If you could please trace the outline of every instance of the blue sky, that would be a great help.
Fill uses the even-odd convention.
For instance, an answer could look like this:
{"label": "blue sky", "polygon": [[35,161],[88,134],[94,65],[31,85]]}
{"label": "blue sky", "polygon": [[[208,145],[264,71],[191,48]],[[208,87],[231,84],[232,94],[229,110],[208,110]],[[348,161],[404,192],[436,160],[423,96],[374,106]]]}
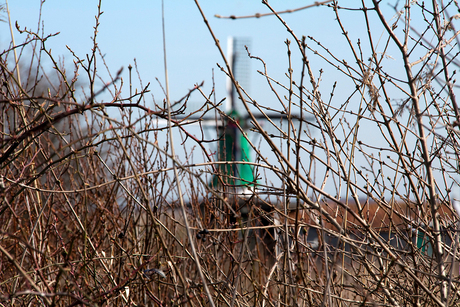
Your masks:
{"label": "blue sky", "polygon": [[[137,59],[138,68],[144,84],[151,82],[151,89],[157,101],[164,98],[162,92],[154,78],[164,82],[164,72],[161,21],[161,1],[124,1],[102,1],[102,14],[98,36],[98,44],[112,73],[124,66],[123,78],[127,80],[129,64],[134,65],[133,58]],[[196,83],[205,82],[205,93],[211,90],[213,67],[218,98],[225,96],[225,77],[217,68],[216,63],[224,64],[193,1],[165,1],[166,39],[171,96],[173,100],[181,97]],[[252,41],[251,53],[262,58],[269,64],[269,72],[280,78],[287,70],[286,46],[284,42],[287,38],[292,39],[287,31],[273,16],[256,19],[231,20],[214,18],[215,13],[223,16],[234,15],[248,15],[256,13],[265,13],[270,11],[259,1],[201,1],[201,6],[211,24],[212,28],[226,50],[227,36],[239,36],[250,37]],[[97,10],[97,1],[74,1],[48,0],[43,4],[41,29],[47,34],[61,32],[58,36],[49,39],[46,46],[51,49],[54,56],[63,58],[68,69],[72,68],[72,57],[66,45],[82,58],[90,51]],[[300,13],[283,15],[291,27],[301,35],[313,35],[321,38],[326,43],[335,39],[331,30],[336,27],[331,9],[322,7],[309,9]],[[23,0],[21,1],[10,1],[9,6],[12,20],[17,22],[21,28],[37,29],[40,4],[40,0]],[[254,70],[263,68],[258,62],[252,62],[251,91],[259,99],[270,100],[272,95],[263,95],[257,92],[258,86],[264,86],[265,82]],[[294,1],[276,1],[270,4],[278,10],[290,9],[312,3],[312,1]],[[7,23],[0,23],[1,42],[2,49],[10,40]],[[25,35],[20,35],[15,31],[16,44],[25,40]],[[99,69],[100,75],[105,76],[102,64]],[[326,27],[326,20],[333,27]]]}
{"label": "blue sky", "polygon": [[[123,96],[127,97],[129,93],[127,65],[133,65],[135,57],[143,84],[151,83],[150,90],[156,102],[160,103],[165,98],[156,78],[164,85],[164,76],[161,1],[140,0],[134,1],[102,0],[102,12],[97,41],[109,68],[114,75],[119,68],[124,67],[122,76],[125,82]],[[217,102],[226,96],[226,77],[217,67],[216,63],[224,63],[193,0],[165,1],[166,43],[171,97],[173,101],[182,97],[197,83],[205,82],[204,92],[210,94],[214,69]],[[222,46],[226,50],[228,36],[248,37],[252,40],[251,53],[265,60],[270,75],[286,84],[287,79],[284,75],[288,69],[286,39],[294,40],[282,24],[273,16],[260,18],[232,20],[215,18],[216,14],[224,16],[234,15],[238,16],[270,12],[260,1],[207,1],[199,2]],[[54,56],[63,60],[68,70],[72,70],[72,56],[67,49],[66,44],[82,59],[91,51],[98,0],[71,1],[67,0],[47,0],[43,5],[40,28],[45,34],[60,32],[58,36],[49,39],[46,46]],[[300,12],[281,15],[298,36],[311,36],[318,40],[333,53],[352,64],[349,48],[330,7],[314,7]],[[316,79],[319,75],[319,69],[323,70],[321,86],[323,97],[329,94],[335,81],[338,81],[332,105],[338,108],[355,88],[348,78],[308,50],[309,59]],[[10,1],[9,6],[12,20],[17,22],[21,28],[38,29],[40,0]],[[341,19],[354,44],[360,37],[365,57],[369,54],[366,30],[362,12],[341,10]],[[276,98],[266,84],[266,80],[255,72],[264,68],[258,61],[252,61],[252,67],[250,95],[260,103],[279,108]],[[314,3],[310,1],[282,0],[269,2],[278,11],[296,8]],[[402,66],[395,59],[399,55],[397,50],[389,48],[388,57],[383,62],[388,72],[402,73]],[[294,75],[298,83],[301,67],[301,58],[296,46],[292,44]],[[0,49],[4,49],[10,41],[8,23],[0,23]],[[378,145],[378,138],[374,129],[360,129],[359,138]],[[380,37],[383,30],[374,16],[370,15],[374,38]],[[109,81],[103,65],[99,61],[98,72],[104,80]],[[382,6],[389,19],[396,13],[386,4]],[[16,44],[23,42],[26,36],[15,31]],[[133,87],[140,89],[137,75],[133,73]],[[190,99],[201,103],[203,99],[197,94]],[[151,96],[147,96],[147,107],[152,101]],[[315,43],[309,42],[313,48],[319,48]]]}
{"label": "blue sky", "polygon": [[[155,78],[164,84],[161,2],[140,0],[128,2],[116,0],[102,1],[102,12],[97,42],[113,75],[119,68],[124,67],[125,90],[122,94],[125,98],[129,94],[127,65],[133,65],[135,57],[143,84],[151,83],[150,89],[156,102],[160,103],[165,97]],[[205,81],[204,92],[209,93],[212,87],[213,69],[215,78],[217,102],[226,96],[226,76],[217,68],[216,63],[224,63],[193,0],[165,1],[166,38],[171,100],[177,100],[197,83]],[[251,37],[251,53],[263,59],[267,64],[269,75],[286,84],[287,79],[284,75],[288,69],[286,39],[294,40],[282,24],[273,16],[259,18],[233,20],[215,18],[216,14],[224,16],[234,15],[238,16],[269,12],[268,8],[258,1],[200,1],[201,6],[222,46],[226,50],[228,36]],[[50,38],[46,44],[54,56],[62,59],[68,70],[72,70],[72,54],[66,49],[67,44],[81,59],[90,52],[98,1],[90,0],[75,1],[47,0],[42,7],[40,30],[45,34],[60,32],[58,36]],[[343,47],[346,42],[335,19],[332,9],[325,7],[314,7],[297,13],[281,15],[298,36],[313,36],[334,52],[338,52],[344,58],[348,58],[347,49]],[[8,1],[11,17],[22,28],[37,29],[38,25],[40,4],[39,0]],[[321,87],[325,94],[330,92],[333,82],[340,81],[335,93],[347,97],[350,85],[335,68],[325,64],[321,59],[308,52],[316,79],[320,68],[324,70]],[[259,103],[270,106],[280,107],[264,78],[255,72],[264,68],[260,63],[254,60],[251,64],[252,73],[250,93]],[[356,16],[362,19],[362,14],[342,11],[344,25],[349,29],[351,38],[356,41],[358,37],[366,35],[363,28],[356,25]],[[310,1],[284,0],[269,2],[278,11],[293,9],[314,3]],[[296,46],[292,44],[292,65],[297,81],[300,74],[301,58]],[[0,43],[3,49],[10,41],[8,23],[0,23]],[[101,62],[98,63],[98,73],[108,82],[108,77]],[[16,44],[24,42],[25,36],[15,31]],[[139,81],[134,73],[133,87],[140,89]],[[190,100],[203,101],[198,94]],[[334,103],[338,106],[343,102],[343,98]],[[147,96],[147,105],[153,100]]]}

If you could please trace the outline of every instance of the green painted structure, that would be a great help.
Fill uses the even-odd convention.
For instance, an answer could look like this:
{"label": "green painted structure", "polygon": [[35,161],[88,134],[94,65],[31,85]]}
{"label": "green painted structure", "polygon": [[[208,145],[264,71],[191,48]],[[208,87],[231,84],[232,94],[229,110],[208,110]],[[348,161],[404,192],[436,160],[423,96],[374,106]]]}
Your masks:
{"label": "green painted structure", "polygon": [[[243,162],[251,162],[251,147],[247,139],[247,133],[246,136],[241,132],[235,123],[236,121],[243,129],[245,125],[241,121],[241,117],[236,110],[232,110],[228,115],[230,118],[225,126],[218,129],[220,139],[218,143],[218,160],[223,161],[234,162],[238,161],[243,163],[236,163],[220,164],[218,168],[223,182],[231,187],[242,188],[255,185],[255,181],[254,171],[252,166]],[[215,175],[211,182],[211,186],[215,187],[219,185],[219,178]]]}

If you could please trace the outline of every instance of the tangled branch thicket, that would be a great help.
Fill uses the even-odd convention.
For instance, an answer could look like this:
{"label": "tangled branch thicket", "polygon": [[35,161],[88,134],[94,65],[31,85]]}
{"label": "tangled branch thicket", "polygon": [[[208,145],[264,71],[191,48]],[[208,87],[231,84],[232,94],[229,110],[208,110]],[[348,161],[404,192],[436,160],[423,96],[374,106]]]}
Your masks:
{"label": "tangled branch thicket", "polygon": [[[310,36],[298,36],[267,1],[262,1],[272,14],[288,32],[286,64],[300,60],[301,67],[287,66],[285,79],[275,80],[267,71],[271,64],[253,54],[247,55],[266,69],[259,72],[278,104],[268,109],[249,96],[238,84],[207,19],[196,0],[196,4],[226,64],[221,67],[237,87],[238,94],[251,120],[251,129],[261,137],[261,147],[252,145],[257,162],[237,162],[250,164],[259,182],[244,195],[230,183],[229,176],[220,165],[232,162],[215,161],[205,143],[211,141],[194,137],[189,130],[191,118],[215,116],[241,129],[215,102],[223,99],[205,94],[199,84],[175,105],[171,124],[185,137],[184,148],[189,158],[186,164],[171,156],[169,144],[159,145],[159,135],[173,132],[161,123],[168,119],[168,108],[145,101],[148,86],[131,97],[123,97],[119,73],[99,88],[97,33],[101,11],[97,14],[93,48],[85,60],[74,53],[74,73],[69,73],[52,56],[46,44],[51,37],[18,27],[26,38],[24,43],[1,52],[0,227],[0,301],[8,305],[205,306],[353,306],[380,305],[451,306],[459,304],[458,218],[454,199],[459,177],[459,138],[460,116],[455,94],[459,90],[454,78],[459,67],[458,1],[407,1],[395,4],[392,12],[378,0],[343,5],[331,0],[299,10],[294,14],[308,14],[315,10],[332,10],[343,38],[338,49]],[[187,182],[187,228],[179,208],[177,183]],[[204,106],[197,110],[184,109],[190,93],[201,92]],[[331,90],[323,88],[321,81],[333,70],[342,74]],[[266,115],[264,128],[254,110],[263,115],[278,113],[289,120],[283,125]],[[200,151],[207,160],[198,166],[190,159]],[[355,25],[367,30],[365,38],[352,36]],[[260,150],[269,147],[277,159],[268,159]],[[311,62],[322,63],[322,70],[314,72]],[[277,177],[282,184],[274,186],[267,178]],[[178,167],[178,176],[171,175],[172,162]],[[190,244],[195,245],[198,259],[194,259]],[[208,184],[212,175],[220,184]],[[43,70],[45,59],[53,66]],[[16,61],[12,55],[15,49],[20,54]],[[111,95],[112,101],[99,99]],[[186,233],[193,233],[191,243]]]}

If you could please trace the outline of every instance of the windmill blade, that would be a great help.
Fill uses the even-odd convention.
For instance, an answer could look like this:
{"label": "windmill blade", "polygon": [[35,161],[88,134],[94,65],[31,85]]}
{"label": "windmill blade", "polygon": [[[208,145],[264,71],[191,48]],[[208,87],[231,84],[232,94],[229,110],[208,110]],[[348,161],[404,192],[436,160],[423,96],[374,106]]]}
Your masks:
{"label": "windmill blade", "polygon": [[[223,127],[229,119],[221,117],[201,116],[191,115],[189,116],[175,116],[173,119],[177,121],[184,125],[200,125],[204,127]],[[289,119],[287,114],[279,113],[271,113],[265,114],[257,113],[253,115],[256,120],[265,121],[269,120],[278,122],[281,121],[285,122],[292,121],[297,124],[301,121],[318,128],[315,124],[311,123],[314,118],[312,116],[304,117],[303,118],[298,114],[291,114]],[[239,115],[239,118],[234,118],[241,122],[243,127],[247,126],[252,118],[248,114],[242,115],[244,116]],[[167,124],[167,120],[161,118],[158,122],[162,124]]]}
{"label": "windmill blade", "polygon": [[[271,121],[279,123],[279,121],[286,122],[290,122],[288,121],[294,122],[295,125],[298,125],[301,121],[315,128],[319,129],[320,127],[314,123],[314,118],[313,116],[303,117],[301,115],[297,114],[291,114],[289,119],[287,114],[279,112],[275,113],[269,113],[263,114],[259,113],[257,114],[253,114],[253,115],[256,120],[265,121],[271,120]],[[250,115],[246,115],[242,117],[242,121],[249,123],[251,119]]]}
{"label": "windmill blade", "polygon": [[[199,125],[205,127],[218,127],[223,126],[223,123],[218,119],[207,117],[182,117],[184,118],[177,117],[172,118],[181,125]],[[161,125],[166,125],[168,124],[168,120],[166,119],[158,119],[158,124]]]}
{"label": "windmill blade", "polygon": [[[257,113],[259,114],[253,114],[253,115],[256,119],[267,120],[267,116],[270,120],[285,120],[287,121],[289,119],[287,114],[278,112],[276,113],[269,113],[263,114]],[[303,118],[298,114],[291,114],[290,117],[291,120],[295,120],[300,121],[300,120],[305,121],[309,121],[310,118],[313,118],[311,117]],[[248,120],[252,118],[248,115],[246,115],[242,118],[246,120]]]}

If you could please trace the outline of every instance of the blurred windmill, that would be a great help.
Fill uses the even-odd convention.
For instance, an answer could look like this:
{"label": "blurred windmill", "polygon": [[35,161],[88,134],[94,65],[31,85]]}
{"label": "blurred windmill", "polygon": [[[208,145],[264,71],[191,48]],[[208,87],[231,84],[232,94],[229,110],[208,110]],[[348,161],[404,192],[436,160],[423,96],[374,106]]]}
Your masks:
{"label": "blurred windmill", "polygon": [[[246,131],[248,128],[248,116],[242,116],[242,110],[238,110],[238,95],[235,87],[231,79],[227,77],[227,91],[228,95],[226,103],[226,112],[229,118],[226,121],[226,125],[218,126],[218,133],[220,137],[218,147],[218,157],[219,161],[232,161],[251,162],[251,149],[248,140],[241,132],[235,122]],[[240,86],[248,92],[250,92],[250,60],[245,49],[251,47],[251,42],[250,38],[241,38],[229,37],[227,44],[227,59],[234,75]],[[227,175],[222,178],[227,185],[237,188],[242,188],[255,185],[253,169],[250,165],[242,163],[220,164],[220,173]],[[218,177],[214,176],[211,185],[215,187],[219,184]]]}
{"label": "blurred windmill", "polygon": [[[256,178],[253,167],[243,162],[252,162],[251,156],[252,150],[247,138],[240,130],[235,123],[236,122],[245,132],[249,130],[250,126],[250,118],[240,101],[236,88],[230,78],[227,78],[227,89],[228,95],[227,99],[226,112],[229,118],[226,124],[218,127],[220,138],[218,151],[219,157],[219,161],[236,161],[244,163],[237,163],[221,164],[220,169],[221,173],[227,175],[225,183],[236,188],[242,192],[248,188],[256,186]],[[251,71],[251,62],[246,49],[251,49],[251,39],[246,37],[228,37],[227,59],[232,70],[235,79],[238,83],[240,87],[244,89],[243,95],[251,93],[250,75]],[[271,120],[283,120],[287,121],[287,115],[279,113],[268,114]],[[255,112],[253,112],[255,119],[264,121],[266,119],[265,115]],[[213,187],[218,184],[218,178],[214,177],[212,183]],[[291,119],[298,120],[299,116],[293,115]],[[246,100],[250,97],[242,97]]]}
{"label": "blurred windmill", "polygon": [[[255,187],[257,182],[253,167],[243,162],[252,162],[251,154],[252,150],[247,138],[247,133],[242,133],[239,128],[238,125],[246,132],[250,129],[249,117],[241,102],[235,87],[230,78],[227,78],[227,98],[225,108],[226,116],[223,116],[221,121],[217,121],[208,117],[201,117],[187,116],[187,120],[200,120],[202,126],[216,128],[218,139],[217,157],[220,162],[230,162],[228,163],[220,163],[218,168],[219,174],[215,174],[209,184],[215,188],[224,185],[228,188],[232,188],[234,192],[243,192],[249,188]],[[234,76],[240,87],[244,89],[246,93],[250,94],[251,90],[250,78],[251,64],[246,48],[251,49],[251,39],[246,37],[228,37],[227,59],[232,70]],[[287,120],[287,116],[279,113],[268,114],[271,120]],[[265,116],[259,113],[254,112],[254,117],[258,120],[266,120]],[[292,118],[300,118],[297,116],[292,116]],[[242,98],[249,99],[247,96]]]}
{"label": "blurred windmill", "polygon": [[[225,124],[217,127],[218,135],[222,137],[218,141],[218,161],[239,162],[219,164],[219,176],[213,176],[211,186],[233,201],[236,210],[241,214],[240,222],[249,223],[249,212],[253,206],[263,210],[257,212],[257,218],[252,217],[252,224],[260,226],[275,225],[280,223],[278,215],[272,208],[277,207],[277,203],[271,203],[261,199],[260,194],[257,190],[257,176],[253,167],[248,162],[252,162],[251,153],[253,152],[248,140],[247,132],[250,127],[250,116],[243,107],[241,98],[249,101],[249,97],[239,97],[233,82],[228,77],[227,82],[227,93],[228,91],[226,110],[227,118],[223,120]],[[240,38],[230,37],[228,41],[227,60],[232,70],[233,75],[239,86],[244,89],[242,95],[251,95],[250,78],[250,60],[246,48],[250,49],[251,42],[250,38]],[[258,235],[253,234],[254,230],[250,230],[248,245],[253,249],[262,239],[263,243],[259,252],[263,252],[272,267],[280,252],[278,241],[278,233],[273,229],[266,229],[257,231]],[[266,114],[272,120],[287,121],[287,115],[279,113]],[[252,116],[258,121],[267,121],[266,115],[254,111]],[[232,225],[237,221],[236,217],[230,217],[229,221]],[[218,188],[223,183],[224,189]],[[243,238],[243,231],[238,235]],[[290,204],[285,208],[291,208]],[[298,116],[293,116],[298,119]]]}

